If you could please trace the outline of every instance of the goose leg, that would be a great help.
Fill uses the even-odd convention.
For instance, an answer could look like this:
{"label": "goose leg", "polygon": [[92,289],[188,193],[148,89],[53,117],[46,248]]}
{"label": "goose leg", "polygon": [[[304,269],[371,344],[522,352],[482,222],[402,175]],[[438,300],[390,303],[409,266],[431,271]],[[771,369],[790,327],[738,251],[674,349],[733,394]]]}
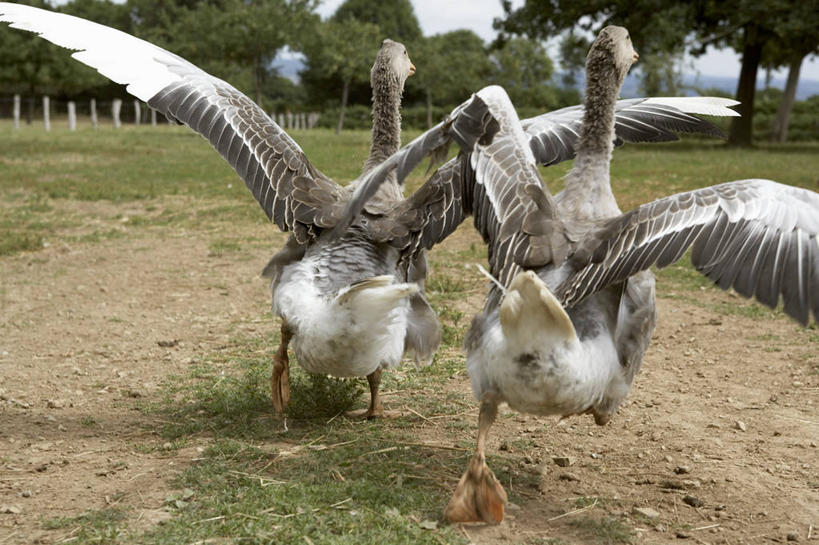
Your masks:
{"label": "goose leg", "polygon": [[354,418],[365,418],[369,419],[380,418],[386,416],[392,416],[391,414],[387,415],[382,406],[379,394],[382,370],[383,369],[379,368],[367,376],[371,397],[369,408],[365,410],[356,410],[345,412],[346,416]]}
{"label": "goose leg", "polygon": [[479,426],[476,451],[469,463],[467,469],[461,478],[444,512],[446,518],[451,522],[483,522],[491,524],[499,524],[504,518],[504,507],[507,502],[507,496],[504,490],[485,461],[485,445],[488,432],[497,415],[497,403],[493,401],[483,401],[480,408],[479,421]]}
{"label": "goose leg", "polygon": [[281,329],[281,339],[279,347],[274,358],[274,363],[271,378],[271,383],[272,403],[277,413],[282,413],[287,406],[290,398],[289,385],[289,370],[288,347],[292,334],[283,318]]}

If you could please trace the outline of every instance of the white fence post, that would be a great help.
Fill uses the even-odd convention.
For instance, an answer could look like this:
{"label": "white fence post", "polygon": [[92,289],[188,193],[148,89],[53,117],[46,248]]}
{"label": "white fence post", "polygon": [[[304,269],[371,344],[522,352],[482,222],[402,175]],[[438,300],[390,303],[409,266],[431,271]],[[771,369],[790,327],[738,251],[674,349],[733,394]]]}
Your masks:
{"label": "white fence post", "polygon": [[293,114],[288,110],[286,113],[287,122],[287,126],[286,127],[288,130],[293,128]]}
{"label": "white fence post", "polygon": [[43,96],[43,106],[44,126],[46,132],[50,131],[50,100],[48,96]]}
{"label": "white fence post", "polygon": [[14,97],[13,108],[14,130],[19,130],[20,119],[21,109],[21,98],[19,94],[15,94]]}
{"label": "white fence post", "polygon": [[135,123],[136,126],[139,126],[141,122],[141,108],[140,103],[138,100],[134,100]]}
{"label": "white fence post", "polygon": [[114,125],[115,128],[119,128],[121,124],[120,119],[120,115],[122,103],[122,99],[113,99],[112,104],[112,113]]}
{"label": "white fence post", "polygon": [[276,120],[277,124],[283,129],[285,128],[285,121],[284,114],[280,113],[279,113]]}
{"label": "white fence post", "polygon": [[69,101],[67,105],[68,117],[68,125],[70,131],[76,131],[76,105],[74,101]]}
{"label": "white fence post", "polygon": [[155,127],[157,123],[156,119],[156,110],[152,108],[151,109],[151,125]]}
{"label": "white fence post", "polygon": [[95,129],[98,127],[98,119],[96,105],[96,101],[93,97],[90,101],[90,114],[92,127]]}
{"label": "white fence post", "polygon": [[305,130],[308,128],[307,125],[306,113],[300,113],[299,115],[301,128]]}

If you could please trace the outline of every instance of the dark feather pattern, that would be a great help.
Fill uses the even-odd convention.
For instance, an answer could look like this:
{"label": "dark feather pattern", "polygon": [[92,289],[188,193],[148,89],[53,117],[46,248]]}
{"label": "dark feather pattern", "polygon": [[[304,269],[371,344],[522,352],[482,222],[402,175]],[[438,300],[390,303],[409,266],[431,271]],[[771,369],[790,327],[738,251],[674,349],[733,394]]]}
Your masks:
{"label": "dark feather pattern", "polygon": [[[616,103],[614,124],[615,130],[614,145],[619,146],[627,142],[665,142],[678,140],[676,133],[695,133],[716,137],[725,138],[723,131],[711,123],[671,105],[651,101],[658,99],[637,98],[621,100]],[[530,138],[529,145],[538,163],[547,166],[571,159],[575,156],[575,148],[579,140],[585,108],[581,105],[561,109],[520,121]]]}
{"label": "dark feather pattern", "polygon": [[692,264],[722,289],[734,288],[741,295],[752,297],[773,308],[782,298],[785,313],[804,324],[809,323],[811,311],[816,321],[819,285],[819,194],[765,180],[742,180],[671,196],[643,205],[632,211],[610,220],[583,240],[571,258],[577,272],[566,280],[557,290],[558,297],[568,308],[608,286],[622,282],[634,274],[653,265],[663,267],[679,260],[692,245]]}

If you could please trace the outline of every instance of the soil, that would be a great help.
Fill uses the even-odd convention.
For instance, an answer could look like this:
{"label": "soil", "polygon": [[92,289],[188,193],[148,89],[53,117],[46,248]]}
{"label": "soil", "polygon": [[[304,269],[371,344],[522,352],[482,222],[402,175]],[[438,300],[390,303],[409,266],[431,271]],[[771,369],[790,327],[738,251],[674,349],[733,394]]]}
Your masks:
{"label": "soil", "polygon": [[[168,515],[162,509],[171,478],[200,454],[196,438],[184,449],[163,449],[157,416],[133,408],[158,396],[164,379],[185,373],[191,359],[224,343],[237,323],[249,328],[269,305],[268,286],[258,275],[269,255],[243,260],[209,253],[207,232],[176,232],[172,236],[146,235],[72,247],[60,245],[0,261],[0,543],[52,543],[71,538],[67,529],[48,529],[43,522],[113,505],[127,507],[130,528],[148,528]],[[489,451],[504,454],[510,465],[506,473],[537,480],[537,488],[515,488],[515,482],[502,483],[522,499],[508,508],[506,521],[498,527],[464,526],[461,531],[476,543],[517,543],[558,538],[571,543],[586,543],[586,531],[574,523],[591,513],[581,509],[598,496],[611,514],[628,517],[634,542],[751,543],[819,540],[819,378],[815,331],[799,329],[792,321],[723,315],[665,294],[659,285],[660,323],[630,398],[606,427],[596,427],[590,417],[575,417],[558,422],[503,410],[490,435]],[[419,440],[452,442],[434,427],[420,430]],[[458,236],[444,244],[461,245],[478,239],[462,228]],[[466,377],[445,386],[472,397]],[[734,295],[708,292],[708,296],[732,304]],[[471,315],[479,304],[469,300]]]}

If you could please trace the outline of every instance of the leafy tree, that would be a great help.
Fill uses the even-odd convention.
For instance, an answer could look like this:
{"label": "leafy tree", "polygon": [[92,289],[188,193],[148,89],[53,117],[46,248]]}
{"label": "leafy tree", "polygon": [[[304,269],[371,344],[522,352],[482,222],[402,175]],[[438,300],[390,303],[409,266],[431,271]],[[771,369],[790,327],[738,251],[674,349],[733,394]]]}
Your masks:
{"label": "leafy tree", "polygon": [[343,128],[345,112],[349,97],[350,88],[352,83],[368,84],[371,67],[381,42],[379,26],[354,19],[338,20],[333,19],[321,25],[317,33],[318,38],[307,50],[312,68],[326,74],[331,74],[340,79],[342,92],[339,115],[336,133],[340,133]]}
{"label": "leafy tree", "polygon": [[457,30],[444,34],[440,34],[424,39],[416,48],[417,54],[412,54],[423,61],[411,84],[421,87],[426,100],[427,124],[430,128],[433,124],[433,105],[444,106],[453,106],[463,101],[484,85],[492,68],[481,38],[470,30]]}
{"label": "leafy tree", "polygon": [[[402,42],[408,49],[410,58],[418,58],[416,42],[420,41],[422,35],[419,24],[409,0],[387,0],[380,2],[373,2],[369,0],[346,0],[329,19],[337,23],[353,21],[372,24],[379,28],[378,45],[371,51],[365,78],[351,79],[348,88],[348,104],[369,104],[371,97],[368,73],[382,39],[388,38]],[[317,43],[312,46],[305,45],[306,67],[299,75],[312,104],[321,107],[335,106],[337,99],[337,91],[345,85],[339,74],[334,73],[320,57],[319,52],[324,48],[322,44],[323,34],[316,30],[305,34],[305,38]],[[411,82],[405,90],[405,99],[410,102],[418,90]],[[346,41],[354,41],[359,38],[354,34],[346,35]]]}
{"label": "leafy tree", "polygon": [[[819,23],[819,0],[808,0],[798,3],[781,0],[693,0],[685,3],[668,0],[612,0],[581,3],[565,0],[527,0],[521,8],[513,9],[509,0],[504,0],[505,20],[496,20],[496,27],[503,31],[501,38],[509,34],[525,34],[542,38],[556,35],[563,30],[576,27],[589,31],[596,31],[608,24],[620,24],[629,29],[635,46],[644,58],[663,53],[675,53],[685,47],[694,55],[702,54],[709,45],[732,47],[742,55],[742,65],[737,90],[741,116],[732,122],[729,143],[748,146],[752,141],[753,107],[757,72],[765,48],[797,31],[794,26],[786,23],[797,10],[799,14],[793,18],[804,23],[804,36],[815,44],[819,37],[815,30]],[[690,43],[686,41],[693,28],[696,39]]]}
{"label": "leafy tree", "polygon": [[407,46],[413,45],[422,38],[420,25],[409,0],[383,0],[376,2],[369,0],[346,0],[337,10],[331,18],[338,22],[353,20],[378,26],[383,34],[383,38],[387,38],[404,43]]}
{"label": "leafy tree", "polygon": [[553,64],[541,42],[523,38],[515,38],[508,40],[492,54],[493,67],[491,81],[504,87],[516,106],[533,107],[540,109],[548,109],[554,106],[557,102],[554,90],[550,83],[554,70]]}
{"label": "leafy tree", "polygon": [[263,91],[267,79],[276,76],[271,64],[278,51],[286,45],[297,43],[305,28],[318,22],[318,17],[313,13],[316,4],[315,0],[228,0],[198,1],[186,0],[166,3],[153,0],[132,0],[132,15],[142,36],[182,56],[211,73],[230,82],[238,88],[253,96],[258,103],[263,105]]}
{"label": "leafy tree", "polygon": [[816,29],[819,24],[819,2],[801,2],[794,5],[785,18],[776,22],[776,37],[768,44],[763,52],[763,61],[766,66],[773,67],[788,66],[788,74],[784,91],[779,104],[773,126],[772,140],[783,142],[787,140],[790,114],[794,106],[797,87],[802,64],[806,57],[819,53],[819,39]]}

